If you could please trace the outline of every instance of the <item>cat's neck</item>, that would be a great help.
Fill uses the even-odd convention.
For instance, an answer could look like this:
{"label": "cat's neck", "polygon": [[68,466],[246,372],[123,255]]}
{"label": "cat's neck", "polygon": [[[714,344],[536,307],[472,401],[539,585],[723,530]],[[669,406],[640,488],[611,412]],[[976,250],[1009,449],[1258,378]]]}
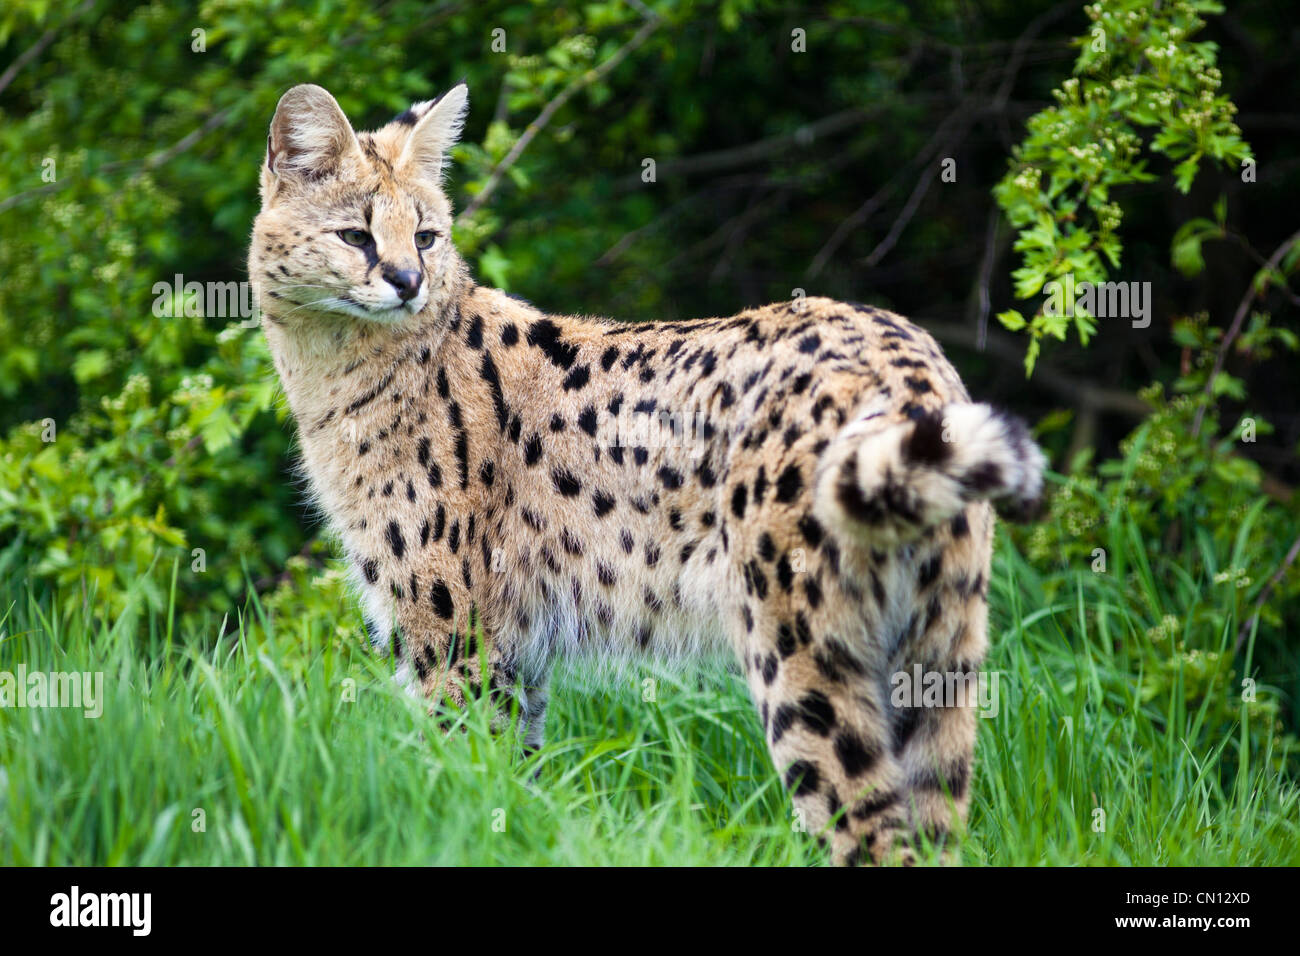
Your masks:
{"label": "cat's neck", "polygon": [[337,404],[340,396],[366,389],[381,379],[397,357],[414,348],[437,353],[457,320],[464,297],[471,292],[474,284],[464,277],[453,277],[431,296],[429,304],[421,312],[397,323],[368,322],[332,313],[308,314],[299,307],[286,307],[274,301],[264,303],[262,325],[277,372],[296,419],[303,428]]}

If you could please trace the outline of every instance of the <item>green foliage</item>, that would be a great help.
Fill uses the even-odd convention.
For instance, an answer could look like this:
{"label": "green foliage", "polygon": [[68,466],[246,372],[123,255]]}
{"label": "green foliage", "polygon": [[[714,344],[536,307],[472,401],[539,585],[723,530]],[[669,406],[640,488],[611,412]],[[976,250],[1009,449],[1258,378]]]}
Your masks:
{"label": "green foliage", "polygon": [[[1080,628],[1090,633],[1104,629],[1112,646],[1134,662],[1128,679],[1142,701],[1178,699],[1180,708],[1201,714],[1207,743],[1218,739],[1245,710],[1258,747],[1271,753],[1281,766],[1300,753],[1294,734],[1284,731],[1282,709],[1300,685],[1292,650],[1284,640],[1286,615],[1300,599],[1300,574],[1273,579],[1300,527],[1295,512],[1264,494],[1260,465],[1241,454],[1242,427],[1220,438],[1194,429],[1197,409],[1209,404],[1201,387],[1204,373],[1178,383],[1186,393],[1168,399],[1158,384],[1141,392],[1154,411],[1121,445],[1122,457],[1092,467],[1085,453],[1049,499],[1049,515],[1021,534],[1028,558],[1036,567],[1059,567],[1062,573],[1043,579],[1045,601],[1077,600]],[[1246,697],[1243,680],[1264,681],[1262,674],[1283,682]],[[1264,434],[1268,424],[1247,414],[1242,424]]]}
{"label": "green foliage", "polygon": [[[1204,157],[1235,165],[1254,160],[1232,117],[1237,109],[1220,89],[1216,44],[1191,40],[1205,25],[1203,15],[1223,12],[1215,0],[1190,0],[1156,5],[1142,0],[1101,0],[1085,8],[1094,26],[1075,42],[1081,48],[1072,76],[1053,92],[1057,104],[1030,117],[1025,140],[1014,150],[1010,169],[993,192],[1018,234],[1014,247],[1024,263],[1013,273],[1016,298],[1026,301],[1040,294],[1046,284],[1072,274],[1075,283],[1100,283],[1120,267],[1122,210],[1116,196],[1127,186],[1159,180],[1146,166],[1143,131],[1150,131],[1146,147],[1173,162],[1174,187],[1186,195]],[[998,315],[1004,327],[1030,335],[1025,365],[1031,373],[1046,335],[1064,341],[1072,324],[1083,345],[1096,333],[1096,320],[1086,309],[1076,304],[1071,315],[1041,307],[1028,319],[1016,309]],[[1175,243],[1175,259],[1187,265],[1193,257],[1186,225],[1178,232],[1184,243]]]}

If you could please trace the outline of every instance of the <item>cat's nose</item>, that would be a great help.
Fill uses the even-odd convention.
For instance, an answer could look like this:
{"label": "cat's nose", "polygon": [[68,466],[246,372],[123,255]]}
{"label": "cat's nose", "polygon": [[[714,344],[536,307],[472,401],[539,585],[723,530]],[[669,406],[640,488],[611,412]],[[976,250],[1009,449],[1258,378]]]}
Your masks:
{"label": "cat's nose", "polygon": [[416,297],[420,284],[420,273],[415,270],[400,270],[393,267],[385,266],[382,274],[384,279],[394,287],[400,300],[406,302]]}

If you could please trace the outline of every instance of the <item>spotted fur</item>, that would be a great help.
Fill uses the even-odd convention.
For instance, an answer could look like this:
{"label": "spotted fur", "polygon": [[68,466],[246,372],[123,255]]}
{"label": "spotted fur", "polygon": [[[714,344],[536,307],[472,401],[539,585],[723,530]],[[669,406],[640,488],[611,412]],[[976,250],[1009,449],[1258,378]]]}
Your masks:
{"label": "spotted fur", "polygon": [[838,863],[912,857],[909,843],[922,834],[939,839],[960,823],[967,807],[976,721],[970,700],[939,708],[895,708],[889,698],[889,675],[913,667],[968,674],[985,655],[992,507],[1026,518],[1039,496],[1043,459],[1019,422],[971,401],[928,333],[884,309],[814,298],[747,310],[732,317],[630,324],[549,313],[473,281],[450,241],[451,211],[439,178],[467,105],[462,85],[437,100],[417,105],[377,132],[356,135],[328,92],[297,86],[283,97],[272,124],[250,259],[271,351],[294,416],[310,486],[351,560],[374,642],[394,650],[400,678],[430,697],[491,691],[519,711],[529,745],[541,745],[548,673],[560,657],[732,656],[748,679],[775,762],[809,831],[830,842]]}

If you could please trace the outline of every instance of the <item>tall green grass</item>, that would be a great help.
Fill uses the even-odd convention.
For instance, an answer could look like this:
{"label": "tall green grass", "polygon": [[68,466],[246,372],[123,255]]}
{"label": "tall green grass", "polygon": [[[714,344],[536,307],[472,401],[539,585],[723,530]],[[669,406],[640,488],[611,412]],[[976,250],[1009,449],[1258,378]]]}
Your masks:
{"label": "tall green grass", "polygon": [[[392,684],[390,664],[364,651],[355,609],[284,619],[253,600],[239,618],[178,634],[170,607],[95,622],[93,597],[76,609],[12,585],[0,599],[0,670],[104,672],[104,716],[94,720],[73,709],[0,709],[0,864],[133,864],[804,865],[826,860],[810,838],[798,831],[741,680],[732,674],[632,671],[610,685],[598,685],[580,671],[561,676],[554,690],[544,750],[525,759],[512,736],[490,734],[486,707],[472,708],[449,735]],[[1251,705],[1242,701],[1227,725],[1208,695],[1198,704],[1176,659],[1160,682],[1148,680],[1152,653],[1133,639],[1149,629],[1120,578],[1081,571],[1051,589],[1007,541],[999,541],[991,599],[994,642],[988,669],[999,671],[1000,713],[981,722],[970,826],[959,852],[965,864],[1300,865],[1300,792]],[[1235,621],[1224,619],[1224,641],[1235,633]]]}

